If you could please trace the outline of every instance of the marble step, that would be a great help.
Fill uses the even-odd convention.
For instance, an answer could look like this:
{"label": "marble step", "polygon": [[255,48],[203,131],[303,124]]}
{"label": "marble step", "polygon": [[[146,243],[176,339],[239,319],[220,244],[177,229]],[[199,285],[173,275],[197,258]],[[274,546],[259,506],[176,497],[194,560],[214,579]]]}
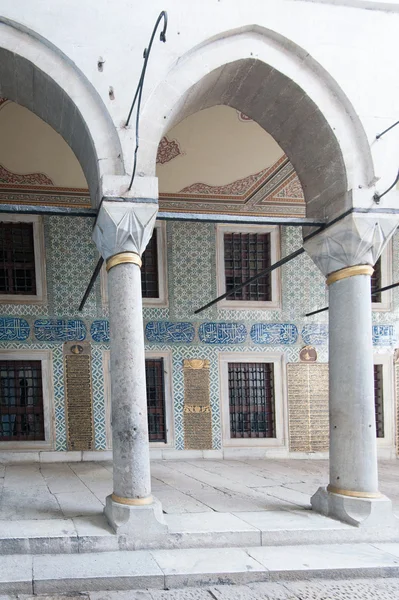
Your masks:
{"label": "marble step", "polygon": [[155,550],[56,555],[23,555],[3,556],[0,562],[0,594],[54,594],[92,591],[178,588],[188,586],[216,585],[233,583],[242,584],[263,581],[283,581],[314,578],[347,579],[356,577],[397,577],[399,573],[399,543],[351,544],[232,548],[212,548],[173,550]]}
{"label": "marble step", "polygon": [[154,547],[164,549],[215,548],[257,546],[261,547],[289,545],[381,542],[399,542],[399,529],[392,528],[366,529],[356,528],[305,510],[296,511],[273,511],[230,513],[218,513],[214,512],[173,514],[164,515],[169,530],[167,534],[156,542],[145,540],[130,539],[115,534],[102,515],[63,519],[0,521],[0,555],[25,554],[57,554],[92,553],[150,549]]}

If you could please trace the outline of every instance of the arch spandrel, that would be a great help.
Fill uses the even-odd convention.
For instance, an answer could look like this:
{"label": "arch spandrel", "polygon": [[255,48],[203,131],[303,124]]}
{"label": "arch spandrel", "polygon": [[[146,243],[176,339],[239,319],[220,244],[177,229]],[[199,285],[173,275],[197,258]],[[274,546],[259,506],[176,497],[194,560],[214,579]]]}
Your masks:
{"label": "arch spandrel", "polygon": [[165,133],[186,117],[202,109],[221,104],[225,104],[245,113],[272,135],[290,159],[301,181],[305,195],[308,216],[318,218],[332,218],[352,204],[352,189],[369,188],[374,182],[374,172],[370,149],[361,122],[343,92],[327,73],[305,51],[276,33],[255,26],[225,33],[189,51],[176,65],[147,101],[142,118],[142,131],[148,125],[153,138],[141,145],[140,170],[152,173],[155,167],[154,148]]}
{"label": "arch spandrel", "polygon": [[80,163],[88,183],[93,205],[97,205],[102,197],[101,181],[104,176],[124,175],[124,171],[120,141],[116,129],[106,108],[98,94],[89,82],[73,63],[46,40],[40,39],[35,33],[21,28],[15,23],[0,21],[0,95],[26,107],[47,123],[64,138],[75,154]]}

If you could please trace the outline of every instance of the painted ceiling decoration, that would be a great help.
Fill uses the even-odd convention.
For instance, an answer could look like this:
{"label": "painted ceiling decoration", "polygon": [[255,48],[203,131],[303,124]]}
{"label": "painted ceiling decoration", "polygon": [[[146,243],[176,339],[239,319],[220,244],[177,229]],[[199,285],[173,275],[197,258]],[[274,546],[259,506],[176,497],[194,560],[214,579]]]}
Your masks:
{"label": "painted ceiling decoration", "polygon": [[0,164],[0,184],[25,185],[54,185],[53,181],[46,175],[41,173],[17,174],[7,170],[4,166]]}
{"label": "painted ceiling decoration", "polygon": [[157,158],[156,160],[157,164],[163,164],[167,163],[178,156],[182,154],[179,144],[176,140],[169,140],[165,135],[161,140],[158,147]]}
{"label": "painted ceiling decoration", "polygon": [[17,174],[10,171],[0,164],[0,204],[26,204],[33,205],[38,204],[55,206],[60,205],[68,207],[82,207],[86,208],[91,206],[89,190],[81,188],[69,188],[55,187],[53,182],[47,175],[40,173]]}
{"label": "painted ceiling decoration", "polygon": [[214,186],[199,182],[186,187],[177,193],[160,194],[160,206],[162,210],[196,212],[210,213],[225,212],[229,214],[253,214],[291,216],[305,216],[305,203],[302,187],[294,168],[285,154],[271,166],[257,173],[221,186]]}
{"label": "painted ceiling decoration", "polygon": [[254,120],[252,119],[246,115],[242,112],[237,110],[238,119],[243,122],[250,122]]}

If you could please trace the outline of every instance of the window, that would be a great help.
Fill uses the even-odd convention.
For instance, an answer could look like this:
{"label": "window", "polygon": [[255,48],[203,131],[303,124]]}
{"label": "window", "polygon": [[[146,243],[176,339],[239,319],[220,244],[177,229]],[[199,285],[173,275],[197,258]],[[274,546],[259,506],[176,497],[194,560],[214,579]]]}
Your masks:
{"label": "window", "polygon": [[384,438],[384,408],[383,377],[383,364],[374,364],[374,381],[375,403],[376,427],[377,438]]}
{"label": "window", "polygon": [[[145,365],[149,438],[152,447],[171,447],[173,444],[173,412],[172,389],[172,360],[170,351],[164,352],[146,353]],[[106,425],[107,447],[112,448],[111,411],[110,359],[110,351],[104,351],[103,356],[105,401],[106,411]]]}
{"label": "window", "polygon": [[0,302],[7,303],[42,303],[45,299],[44,241],[42,223],[40,217],[20,215],[2,215],[0,222]]}
{"label": "window", "polygon": [[274,363],[228,363],[228,370],[230,425],[230,438],[272,438],[276,437],[275,428],[274,372]]}
{"label": "window", "polygon": [[41,361],[0,361],[0,441],[9,441],[44,440],[44,425]]}
{"label": "window", "polygon": [[236,353],[223,352],[219,353],[220,394],[222,421],[223,443],[224,447],[241,447],[260,446],[273,449],[286,446],[287,434],[284,416],[287,410],[285,397],[283,391],[284,353],[269,353],[249,352]]}
{"label": "window", "polygon": [[33,350],[0,350],[0,447],[4,449],[36,449],[51,450],[54,446],[54,413],[53,400],[54,394],[52,372],[52,355],[51,351]]}
{"label": "window", "polygon": [[[280,256],[278,227],[256,226],[245,226],[217,225],[217,274],[218,296],[233,289],[277,261]],[[274,308],[279,306],[280,300],[280,276],[279,271],[275,270],[232,294],[218,304],[220,308]]]}
{"label": "window", "polygon": [[[142,290],[143,306],[165,307],[168,305],[167,298],[167,280],[166,257],[166,234],[165,223],[161,222],[156,222],[152,237],[145,250],[142,256],[141,278]],[[106,271],[104,266],[101,273],[101,290],[104,305],[108,304],[108,296]]]}
{"label": "window", "polygon": [[148,414],[149,442],[166,442],[165,404],[164,372],[163,357],[156,359],[146,359],[145,363],[146,373],[147,408]]}
{"label": "window", "polygon": [[374,272],[371,278],[372,306],[373,310],[387,311],[391,310],[392,296],[392,289],[378,294],[373,294],[376,290],[389,285],[392,283],[392,244],[390,241],[388,244],[374,266]]}
{"label": "window", "polygon": [[[225,285],[226,291],[230,291],[258,273],[271,265],[270,238],[270,233],[246,233],[236,232],[236,233],[224,233],[224,251]],[[258,279],[249,285],[235,292],[229,297],[233,300],[266,301],[271,301],[272,297],[271,284],[271,272],[263,277]]]}

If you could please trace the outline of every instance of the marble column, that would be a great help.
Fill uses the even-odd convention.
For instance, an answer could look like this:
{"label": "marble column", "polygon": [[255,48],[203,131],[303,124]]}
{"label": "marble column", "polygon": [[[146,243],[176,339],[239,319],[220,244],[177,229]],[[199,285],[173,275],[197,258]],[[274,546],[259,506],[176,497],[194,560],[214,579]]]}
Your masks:
{"label": "marble column", "polygon": [[378,487],[377,444],[375,417],[372,334],[371,286],[370,280],[374,264],[396,228],[397,221],[390,216],[352,215],[305,241],[304,246],[314,261],[326,276],[329,293],[329,411],[330,433],[330,479],[328,487],[321,487],[311,499],[313,510],[357,526],[369,527],[396,524],[390,500],[381,494]]}
{"label": "marble column", "polygon": [[104,201],[101,206],[94,230],[93,238],[106,262],[110,319],[112,433],[113,447],[113,493],[106,500],[105,515],[116,531],[134,538],[136,547],[140,547],[140,541],[159,536],[166,532],[160,503],[151,495],[151,485],[146,391],[141,279],[141,256],[152,234],[157,212],[157,203],[129,201]]}

